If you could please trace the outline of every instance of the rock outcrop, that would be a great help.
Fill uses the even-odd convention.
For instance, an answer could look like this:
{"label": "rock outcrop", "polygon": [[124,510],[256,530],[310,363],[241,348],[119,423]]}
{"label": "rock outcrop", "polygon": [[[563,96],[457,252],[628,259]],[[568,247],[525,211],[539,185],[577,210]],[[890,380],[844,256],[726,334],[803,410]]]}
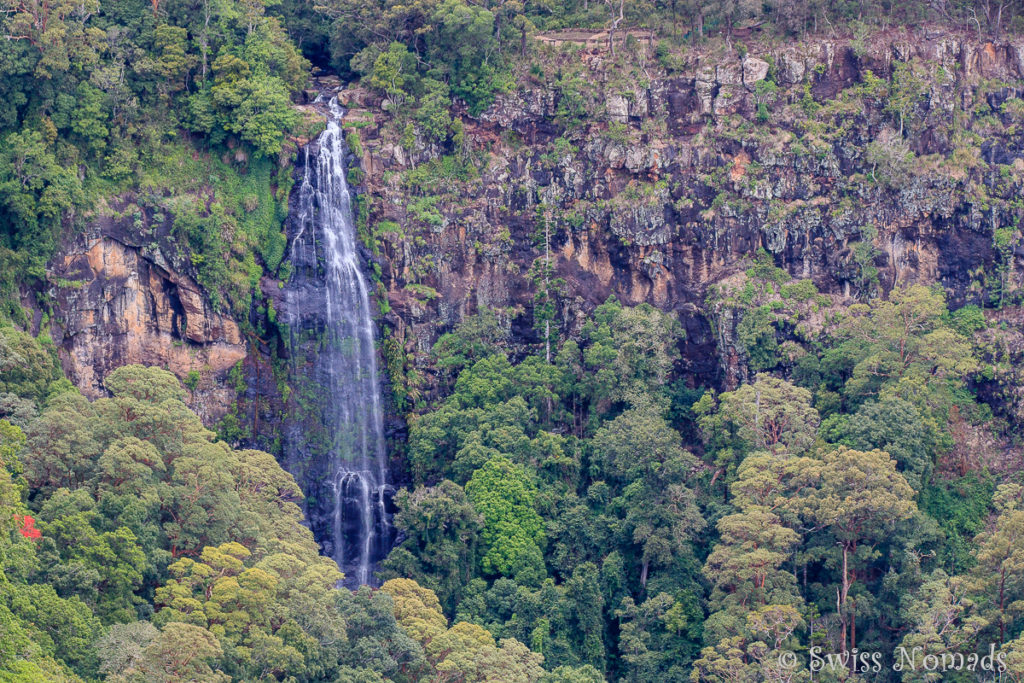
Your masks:
{"label": "rock outcrop", "polygon": [[246,347],[232,318],[213,311],[207,296],[192,277],[173,268],[162,255],[159,248],[149,249],[124,243],[116,237],[115,223],[101,220],[99,233],[67,246],[51,265],[49,278],[54,287],[54,337],[66,375],[90,398],[103,395],[103,380],[108,372],[127,363],[164,367],[184,380],[195,370],[198,382],[189,381],[193,406],[209,424],[222,416],[236,393],[222,382],[230,369],[246,356]]}
{"label": "rock outcrop", "polygon": [[[500,308],[516,341],[536,342],[531,311],[536,285],[528,274],[542,252],[537,237],[546,215],[558,274],[566,283],[559,293],[561,332],[575,333],[591,308],[612,294],[630,305],[645,301],[678,312],[687,330],[683,370],[700,382],[732,387],[746,376],[745,353],[734,337],[742,313],[715,318],[706,306],[710,286],[743,268],[760,248],[793,277],[811,279],[820,291],[838,298],[881,294],[894,286],[920,282],[942,284],[954,305],[991,302],[993,272],[1003,272],[1003,286],[1019,291],[1022,285],[1016,198],[1024,186],[1024,129],[1022,45],[979,43],[963,35],[920,33],[864,41],[818,40],[741,57],[693,53],[684,64],[639,84],[596,58],[565,57],[558,73],[576,70],[576,79],[548,77],[501,96],[480,118],[461,117],[468,143],[463,151],[418,141],[412,150],[403,148],[386,112],[365,91],[348,98],[350,119],[362,142],[369,231],[384,222],[397,228],[379,232],[375,240],[389,307],[388,323],[422,371],[430,372],[426,352],[439,334],[482,305]],[[911,103],[901,115],[890,102],[890,89],[908,88]],[[451,170],[475,152],[480,173]],[[587,114],[574,119],[563,102],[587,102]],[[898,62],[916,63],[919,74],[893,76]],[[1000,251],[993,246],[995,230],[1011,245]],[[419,180],[400,182],[414,167]]]}
{"label": "rock outcrop", "polygon": [[[378,95],[361,87],[342,92],[346,126],[358,143],[360,232],[366,239],[368,267],[379,272],[377,295],[391,355],[386,366],[398,384],[415,375],[418,396],[432,396],[430,349],[436,338],[482,306],[494,307],[519,350],[538,341],[532,314],[545,220],[549,253],[562,284],[557,293],[559,333],[573,335],[594,307],[612,294],[627,304],[646,302],[677,313],[686,331],[680,370],[695,383],[730,388],[749,375],[749,354],[736,332],[746,313],[710,302],[716,286],[743,271],[761,248],[793,278],[808,280],[839,305],[915,282],[941,284],[954,305],[1020,301],[1024,285],[1019,201],[1024,179],[1024,45],[985,43],[961,34],[923,30],[860,41],[809,39],[800,44],[723,56],[693,50],[676,62],[657,65],[650,54],[614,66],[593,55],[561,54],[542,79],[530,77],[475,118],[455,107],[463,139],[428,140],[420,129],[412,137]],[[104,372],[126,361],[165,365],[181,376],[200,370],[198,406],[208,420],[222,415],[232,392],[217,380],[243,356],[247,389],[231,413],[248,443],[275,451],[292,388],[281,374],[289,361],[288,331],[254,338],[247,357],[235,324],[211,308],[187,263],[163,258],[171,249],[147,243],[118,221],[96,220],[91,238],[68,248],[55,262],[57,342],[70,375],[86,392],[99,392]],[[250,315],[258,330],[274,329],[268,310],[282,311],[280,283],[265,277]],[[910,88],[909,103],[901,113],[892,103],[890,88]],[[893,75],[908,60],[920,69],[903,83]]]}

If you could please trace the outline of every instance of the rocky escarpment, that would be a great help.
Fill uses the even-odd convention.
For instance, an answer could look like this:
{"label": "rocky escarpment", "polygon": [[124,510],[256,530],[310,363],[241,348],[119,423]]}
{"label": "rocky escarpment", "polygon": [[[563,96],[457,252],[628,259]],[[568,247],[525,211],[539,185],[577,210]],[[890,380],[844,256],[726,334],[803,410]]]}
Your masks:
{"label": "rocky escarpment", "polygon": [[[51,264],[48,276],[53,288],[53,334],[66,375],[89,397],[103,394],[103,378],[112,370],[126,364],[153,365],[171,370],[191,388],[191,405],[210,424],[221,417],[236,393],[223,382],[229,370],[247,355],[237,324],[230,317],[214,311],[207,294],[181,264],[170,263],[163,253],[175,253],[166,243],[168,225],[155,225],[152,231],[135,229],[136,215],[140,224],[153,224],[153,217],[140,211],[133,216],[109,215],[97,217],[88,233],[68,242]],[[154,236],[144,244],[140,239],[147,233]]]}
{"label": "rocky escarpment", "polygon": [[[1024,187],[1024,50],[1017,42],[987,43],[967,35],[925,30],[854,40],[811,39],[781,48],[751,45],[748,53],[697,50],[661,56],[623,49],[615,59],[602,52],[542,51],[515,91],[503,94],[477,118],[456,107],[447,136],[430,137],[420,121],[372,92],[357,88],[342,92],[346,127],[358,167],[350,179],[359,192],[359,225],[369,269],[376,272],[386,370],[398,396],[430,396],[435,389],[428,350],[439,335],[482,306],[494,307],[518,348],[538,342],[533,310],[538,259],[548,252],[558,278],[556,329],[568,336],[577,332],[594,306],[612,295],[629,304],[645,301],[677,313],[686,331],[681,371],[694,383],[731,387],[751,374],[751,349],[739,331],[748,312],[718,297],[719,286],[736,280],[761,248],[794,279],[808,279],[838,305],[914,282],[940,283],[954,304],[1007,305],[1021,300],[1020,192]],[[265,276],[247,321],[262,333],[253,336],[248,356],[231,321],[212,310],[188,263],[161,255],[175,253],[119,217],[94,221],[91,236],[72,243],[54,263],[56,337],[71,378],[93,393],[107,370],[126,361],[167,365],[181,376],[199,371],[198,406],[211,421],[223,414],[235,387],[243,392],[227,416],[232,438],[278,451],[288,402],[302,399],[288,379],[289,331],[273,321],[284,302],[280,282]],[[244,355],[243,380],[228,390],[220,379]],[[400,439],[400,420],[391,419],[392,433]],[[777,325],[780,341],[793,330]]]}
{"label": "rocky escarpment", "polygon": [[[1020,297],[1019,194],[1024,184],[1023,45],[979,42],[966,36],[924,31],[864,40],[820,40],[743,55],[691,53],[660,65],[636,51],[612,64],[609,55],[576,52],[545,55],[547,74],[524,74],[525,86],[501,97],[477,119],[460,114],[465,143],[431,141],[414,125],[392,116],[390,103],[364,90],[347,91],[348,125],[360,142],[364,172],[365,230],[379,258],[390,326],[419,373],[430,373],[426,352],[439,334],[481,305],[499,308],[518,342],[537,342],[531,308],[538,284],[530,274],[547,241],[563,284],[558,293],[560,331],[573,334],[591,309],[611,294],[632,305],[643,301],[678,312],[688,332],[683,370],[697,381],[731,387],[749,375],[749,354],[735,332],[745,312],[717,310],[709,298],[715,285],[746,267],[761,248],[794,278],[810,280],[838,303],[914,282],[941,283],[954,305],[1006,303]],[[409,125],[418,133],[410,145]]]}

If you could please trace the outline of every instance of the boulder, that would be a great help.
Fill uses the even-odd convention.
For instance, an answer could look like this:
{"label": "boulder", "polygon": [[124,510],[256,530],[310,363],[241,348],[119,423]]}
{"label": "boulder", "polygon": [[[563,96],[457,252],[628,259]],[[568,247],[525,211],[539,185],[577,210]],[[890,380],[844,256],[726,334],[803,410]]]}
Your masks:
{"label": "boulder", "polygon": [[629,102],[625,96],[618,94],[613,94],[608,97],[606,103],[606,107],[609,119],[614,122],[624,123],[628,120],[629,110]]}
{"label": "boulder", "polygon": [[719,64],[716,68],[716,80],[721,85],[741,85],[743,82],[743,65],[736,63]]}
{"label": "boulder", "polygon": [[768,73],[769,67],[768,62],[760,59],[748,57],[742,61],[742,77],[744,85],[750,90],[753,91],[757,82],[765,79]]}

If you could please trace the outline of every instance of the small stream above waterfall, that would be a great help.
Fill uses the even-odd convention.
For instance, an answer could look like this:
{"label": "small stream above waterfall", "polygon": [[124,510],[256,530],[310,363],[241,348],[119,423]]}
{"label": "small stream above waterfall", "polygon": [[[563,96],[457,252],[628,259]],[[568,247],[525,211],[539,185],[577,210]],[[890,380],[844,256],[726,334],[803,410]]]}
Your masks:
{"label": "small stream above waterfall", "polygon": [[307,519],[325,554],[334,558],[345,574],[344,584],[351,588],[374,582],[373,567],[391,549],[395,534],[391,521],[389,472],[383,425],[383,410],[368,285],[363,273],[351,196],[346,177],[348,153],[341,124],[343,112],[334,94],[319,96],[317,106],[326,104],[327,127],[321,135],[300,151],[301,179],[291,195],[289,224],[291,276],[284,290],[287,309],[280,314],[288,327],[291,356],[292,418],[284,435],[285,463],[304,489]]}

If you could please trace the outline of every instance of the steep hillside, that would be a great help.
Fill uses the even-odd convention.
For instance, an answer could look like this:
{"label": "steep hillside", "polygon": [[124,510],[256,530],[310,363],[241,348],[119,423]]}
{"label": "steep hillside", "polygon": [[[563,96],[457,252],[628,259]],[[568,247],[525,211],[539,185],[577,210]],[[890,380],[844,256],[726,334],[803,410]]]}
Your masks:
{"label": "steep hillside", "polygon": [[[382,98],[364,90],[344,92],[352,138],[360,141],[368,233],[392,313],[387,319],[409,352],[425,352],[441,331],[483,305],[503,309],[519,341],[539,343],[533,299],[544,290],[536,265],[549,260],[554,275],[564,281],[553,289],[555,331],[576,334],[589,312],[612,294],[625,304],[647,303],[682,314],[688,337],[683,368],[703,381],[733,388],[753,370],[774,368],[760,360],[751,368],[752,351],[735,334],[743,316],[714,297],[715,286],[741,271],[761,248],[794,279],[807,279],[836,301],[874,297],[898,285],[939,283],[954,304],[1011,305],[1021,301],[1019,197],[1022,177],[1022,48],[1012,43],[991,44],[953,33],[923,31],[878,35],[853,48],[848,41],[819,40],[745,55],[692,51],[655,62],[637,50],[619,55],[547,52],[536,70],[522,74],[523,84],[476,118],[455,111],[461,141],[441,145],[414,123],[415,139],[407,135],[404,121],[381,111]],[[788,332],[779,320],[779,342]]]}
{"label": "steep hillside", "polygon": [[[444,113],[441,133],[432,133],[418,112],[396,116],[390,99],[363,87],[341,92],[355,165],[349,178],[359,184],[360,229],[378,279],[385,352],[398,417],[420,398],[437,396],[437,375],[428,351],[441,334],[483,307],[496,309],[508,342],[522,353],[560,336],[577,336],[593,308],[611,295],[629,306],[644,302],[679,315],[685,333],[679,370],[692,385],[732,389],[758,371],[791,368],[800,352],[831,320],[829,311],[914,283],[940,285],[955,308],[969,303],[990,309],[993,317],[1014,316],[1022,285],[1018,195],[1024,175],[1022,152],[1021,48],[1012,42],[986,43],[966,35],[939,29],[874,35],[851,46],[851,40],[818,40],[745,54],[693,50],[656,59],[638,47],[613,59],[605,51],[547,50],[519,86],[475,118],[459,107]],[[767,311],[736,298],[747,287],[744,272],[762,249],[795,283],[806,279],[823,298],[811,306],[777,300]],[[283,411],[264,360],[250,355],[248,375],[262,409],[243,399],[238,410],[272,443],[275,415]],[[983,389],[991,394],[1012,390],[1013,379],[992,376]],[[1017,420],[1016,408],[996,402],[993,407]]]}
{"label": "steep hillside", "polygon": [[[379,0],[190,3],[108,1],[13,5],[0,14],[0,491],[0,681],[432,681],[542,683],[853,680],[849,664],[826,667],[813,654],[877,653],[885,665],[857,679],[976,678],[956,662],[990,656],[980,675],[1024,677],[1024,571],[1019,540],[1024,521],[1024,7],[1016,3],[899,3]],[[916,664],[898,670],[901,647]]]}

